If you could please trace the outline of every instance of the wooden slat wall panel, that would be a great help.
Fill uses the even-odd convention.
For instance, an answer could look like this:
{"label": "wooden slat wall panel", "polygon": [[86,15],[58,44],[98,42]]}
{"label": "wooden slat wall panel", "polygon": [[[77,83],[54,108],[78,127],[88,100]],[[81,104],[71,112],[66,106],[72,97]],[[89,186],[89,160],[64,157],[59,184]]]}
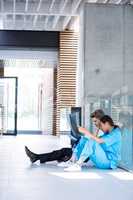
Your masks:
{"label": "wooden slat wall panel", "polygon": [[76,71],[78,55],[78,33],[76,33],[72,31],[67,31],[63,32],[60,32],[60,36],[59,55],[59,65],[57,69],[57,106],[56,125],[56,134],[60,134],[60,110],[63,108],[74,106],[75,106],[76,100]]}
{"label": "wooden slat wall panel", "polygon": [[0,60],[0,76],[3,77],[4,75],[4,65],[3,60]]}
{"label": "wooden slat wall panel", "polygon": [[53,91],[54,89],[53,94],[53,135],[56,135],[56,130],[57,116],[57,70],[55,67],[54,72],[54,76],[53,83],[54,81],[54,86]]}

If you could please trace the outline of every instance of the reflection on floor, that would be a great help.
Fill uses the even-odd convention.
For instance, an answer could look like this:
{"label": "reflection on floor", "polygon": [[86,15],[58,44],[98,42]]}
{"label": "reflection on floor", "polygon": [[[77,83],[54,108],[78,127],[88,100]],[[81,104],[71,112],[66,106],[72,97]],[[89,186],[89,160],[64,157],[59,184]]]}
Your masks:
{"label": "reflection on floor", "polygon": [[116,171],[106,170],[100,170],[92,168],[84,168],[82,172],[74,173],[68,172],[64,172],[63,169],[56,166],[56,162],[41,165],[38,163],[31,165],[28,158],[26,156],[24,150],[24,145],[26,145],[34,151],[39,153],[48,151],[59,147],[60,142],[58,137],[33,135],[21,135],[16,137],[8,136],[4,136],[0,138],[0,200],[64,200],[68,200],[77,199],[75,200],[88,199],[95,200],[100,199],[105,200],[103,199],[113,200],[111,199],[132,200],[133,198],[133,174],[117,169]]}

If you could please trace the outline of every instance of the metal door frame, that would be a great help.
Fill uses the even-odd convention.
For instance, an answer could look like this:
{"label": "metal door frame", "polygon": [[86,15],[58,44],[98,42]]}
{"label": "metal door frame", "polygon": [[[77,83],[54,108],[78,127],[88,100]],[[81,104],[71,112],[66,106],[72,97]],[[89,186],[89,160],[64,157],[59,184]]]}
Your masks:
{"label": "metal door frame", "polygon": [[3,135],[11,135],[16,136],[17,134],[17,110],[18,96],[18,77],[16,77],[12,76],[14,77],[7,76],[9,77],[5,76],[2,76],[4,77],[0,77],[0,79],[14,79],[15,81],[15,105],[14,120],[14,133],[8,133],[10,132],[6,133],[3,133]]}

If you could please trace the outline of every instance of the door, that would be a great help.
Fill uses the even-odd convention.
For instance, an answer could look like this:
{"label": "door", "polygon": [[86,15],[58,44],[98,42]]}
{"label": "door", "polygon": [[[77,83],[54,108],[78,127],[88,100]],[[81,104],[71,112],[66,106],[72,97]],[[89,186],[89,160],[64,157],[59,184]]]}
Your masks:
{"label": "door", "polygon": [[17,133],[17,88],[18,82],[17,77],[0,77],[0,134],[9,135],[16,135]]}

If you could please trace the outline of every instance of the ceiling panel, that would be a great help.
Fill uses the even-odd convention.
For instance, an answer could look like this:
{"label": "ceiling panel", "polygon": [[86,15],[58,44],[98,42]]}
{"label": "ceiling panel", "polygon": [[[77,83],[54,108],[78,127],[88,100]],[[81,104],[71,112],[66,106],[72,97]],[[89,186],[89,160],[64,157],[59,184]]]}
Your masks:
{"label": "ceiling panel", "polygon": [[89,3],[102,3],[106,4],[110,3],[115,4],[125,4],[129,3],[132,4],[133,0],[0,0],[0,29],[15,30],[46,30],[57,31],[55,30],[61,31],[67,28],[70,23],[75,20],[77,16],[79,16],[80,11],[83,7],[84,3],[88,2]]}

